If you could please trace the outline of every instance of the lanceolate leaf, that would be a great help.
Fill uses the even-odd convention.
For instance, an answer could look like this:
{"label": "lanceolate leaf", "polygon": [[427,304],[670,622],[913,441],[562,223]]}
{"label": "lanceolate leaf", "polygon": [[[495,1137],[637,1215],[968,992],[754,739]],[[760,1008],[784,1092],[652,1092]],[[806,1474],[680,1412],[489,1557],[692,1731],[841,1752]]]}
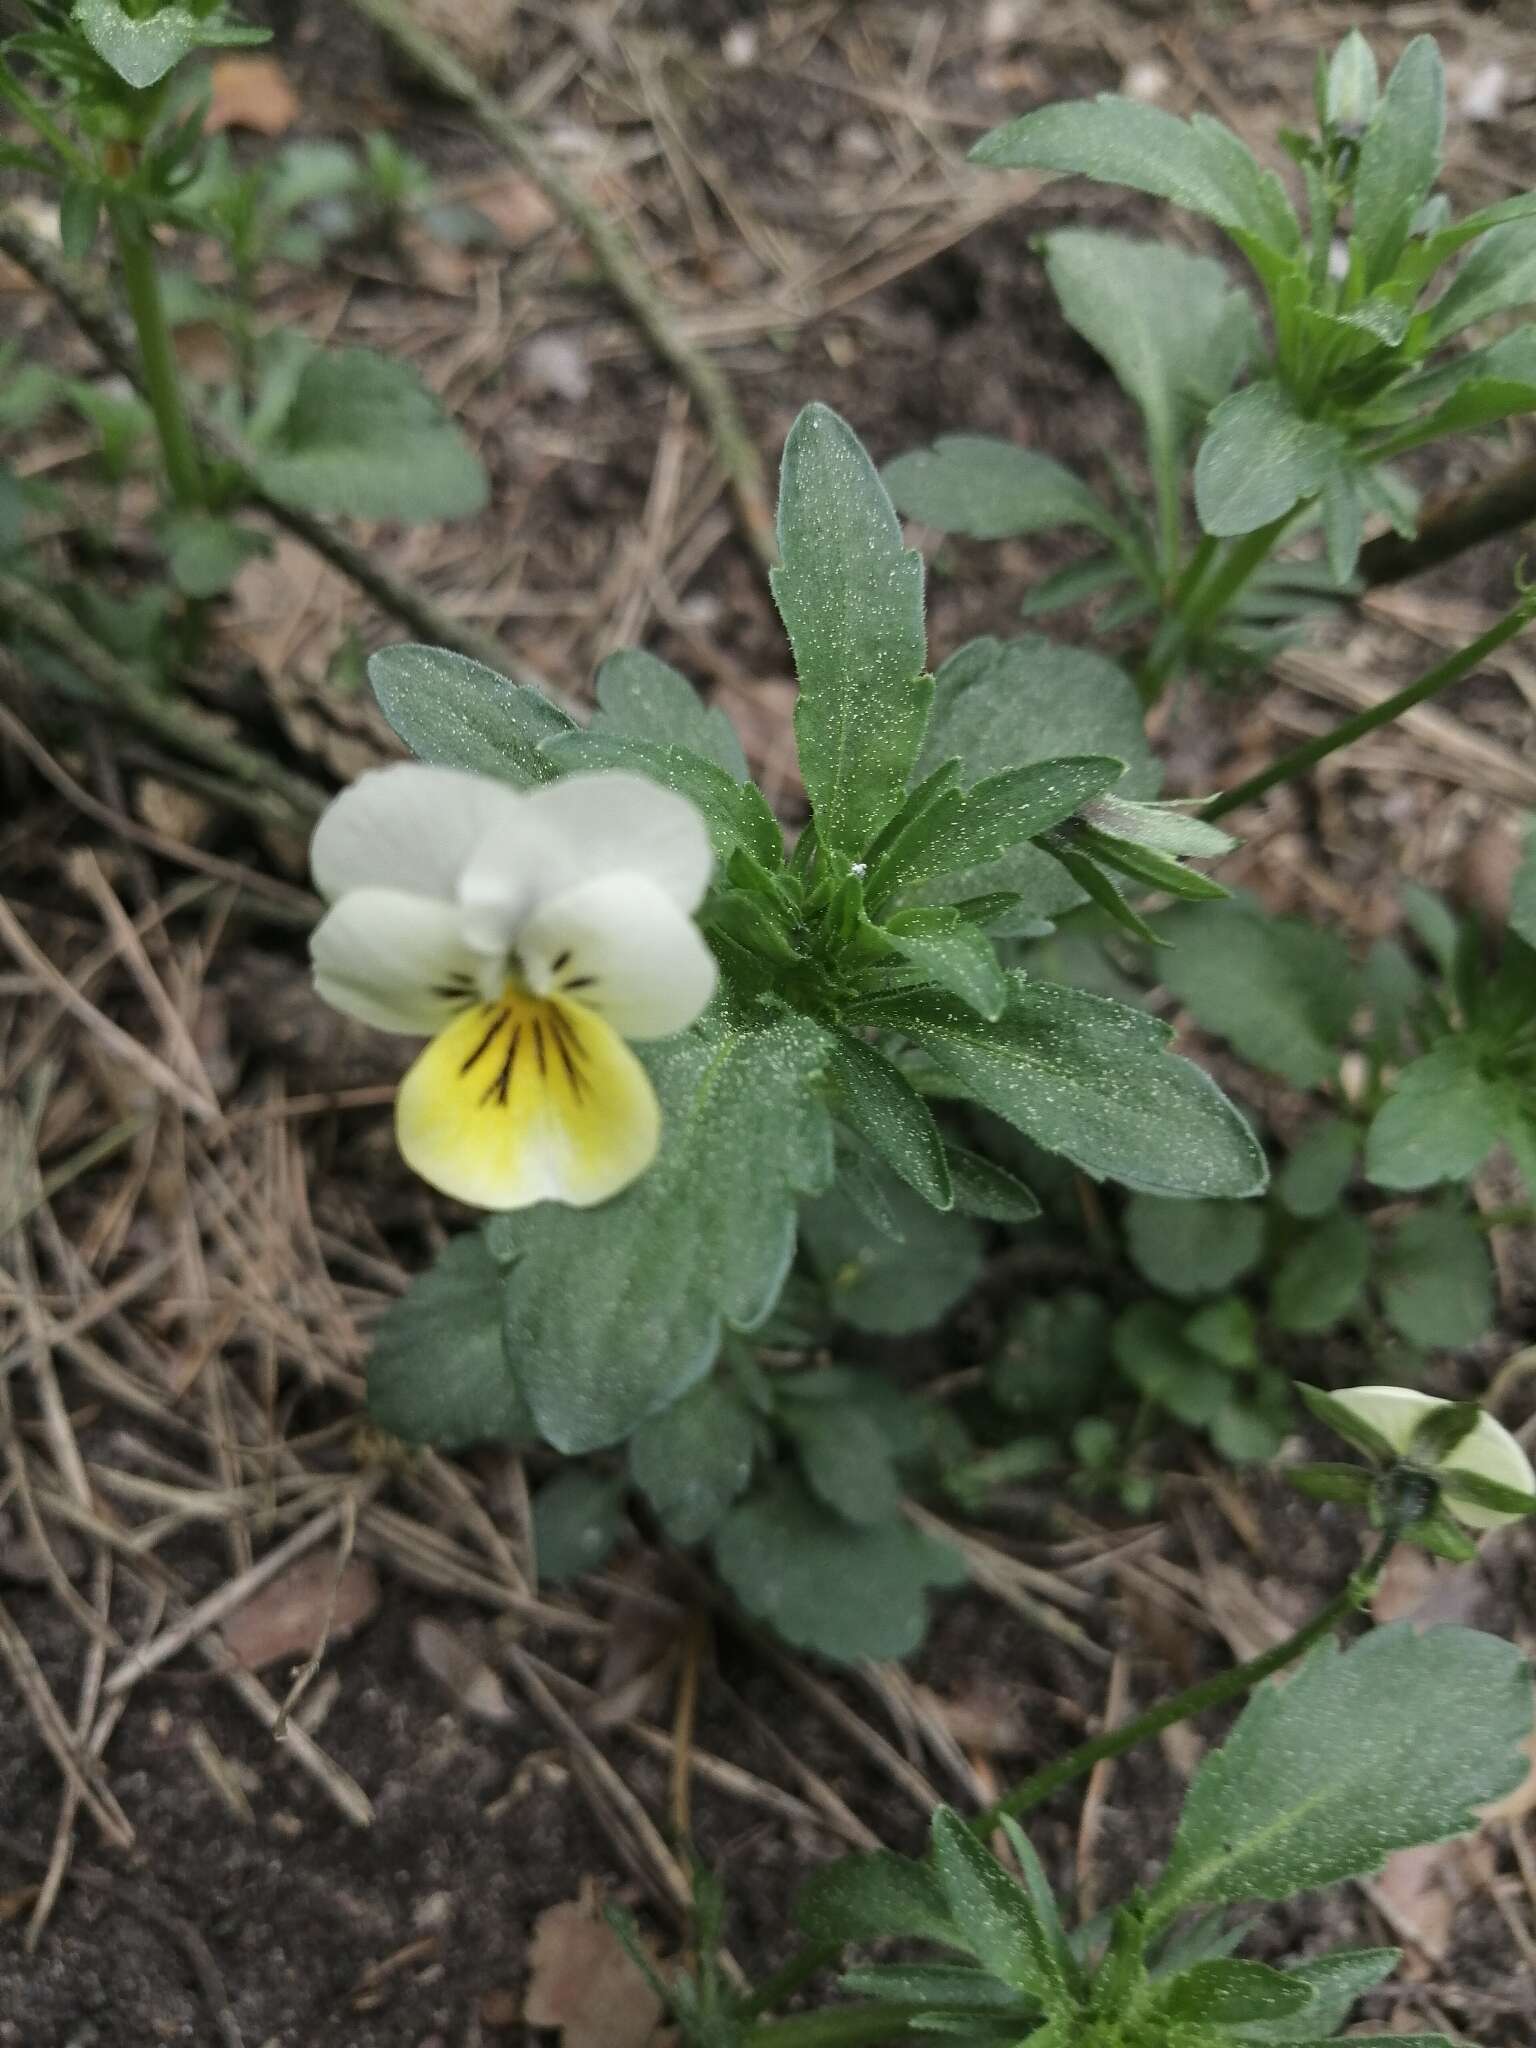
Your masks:
{"label": "lanceolate leaf", "polygon": [[1508,224],[1489,233],[1474,250],[1442,295],[1429,310],[1427,339],[1432,347],[1493,314],[1536,302],[1536,221],[1528,220]]}
{"label": "lanceolate leaf", "polygon": [[866,1007],[869,1020],[910,1035],[983,1104],[1048,1150],[1061,1152],[1091,1175],[1155,1193],[1243,1197],[1261,1191],[1267,1179],[1264,1155],[1241,1117],[1202,1070],[1165,1052],[1171,1033],[1165,1024],[1125,1005],[1015,973],[1010,975],[1010,1003],[1001,1017],[990,1023],[947,995],[904,992],[872,1000]]}
{"label": "lanceolate leaf", "polygon": [[956,1927],[937,1878],[930,1866],[882,1850],[868,1854],[847,1856],[812,1873],[797,1897],[794,1917],[801,1931],[817,1940],[845,1944],[897,1937],[917,1938],[959,1948]]}
{"label": "lanceolate leaf", "polygon": [[1406,241],[1416,212],[1432,188],[1439,169],[1445,122],[1445,81],[1438,50],[1431,36],[1419,36],[1411,42],[1390,77],[1373,120],[1361,144],[1353,191],[1353,238],[1363,258],[1367,283],[1376,284],[1389,276]]}
{"label": "lanceolate leaf", "polygon": [[933,691],[925,670],[921,557],[903,548],[899,523],[884,487],[851,428],[826,406],[812,405],[799,415],[785,447],[779,508],[780,567],[771,574],[774,594],[793,646],[801,692],[795,719],[801,769],[823,847],[857,856],[898,808],[920,750]]}
{"label": "lanceolate leaf", "polygon": [[829,1042],[826,1069],[836,1110],[879,1154],[892,1170],[939,1210],[949,1209],[954,1199],[944,1146],[931,1109],[893,1062],[862,1037],[838,1031]]}
{"label": "lanceolate leaf", "polygon": [[540,750],[543,741],[574,728],[572,720],[535,688],[510,681],[483,664],[448,650],[408,644],[382,648],[369,659],[367,674],[384,715],[400,738],[424,761],[497,777],[521,788],[552,779],[560,771]]}
{"label": "lanceolate leaf", "polygon": [[598,712],[593,722],[598,730],[685,748],[705,757],[738,782],[748,780],[748,768],[739,739],[729,719],[720,708],[704,704],[688,679],[657,657],[638,649],[622,649],[604,659],[595,677]]}
{"label": "lanceolate leaf", "polygon": [[1040,453],[982,436],[958,435],[940,438],[932,448],[900,456],[884,470],[884,480],[899,511],[941,531],[986,539],[1003,538],[1060,526],[1084,526],[1113,538],[1120,534],[1118,523],[1088,487],[1070,471]]}
{"label": "lanceolate leaf", "polygon": [[803,1019],[762,1022],[720,1000],[690,1032],[641,1049],[664,1113],[662,1150],[656,1163],[630,1188],[593,1211],[546,1204],[494,1220],[490,1228],[494,1250],[508,1262],[505,1337],[541,1431],[556,1448],[572,1453],[618,1441],[701,1378],[714,1361],[724,1323],[751,1329],[770,1312],[794,1249],[796,1194],[824,1188],[831,1174],[831,1126],[817,1082],[826,1052],[822,1033]]}
{"label": "lanceolate leaf", "polygon": [[1222,402],[1212,414],[1195,466],[1196,509],[1205,532],[1221,537],[1250,533],[1282,516],[1301,500],[1315,496],[1344,464],[1348,447],[1335,429],[1302,417],[1279,384],[1264,381],[1252,384]]}
{"label": "lanceolate leaf", "polygon": [[1531,1732],[1532,1698],[1529,1667],[1514,1645],[1468,1629],[1380,1627],[1346,1651],[1327,1643],[1285,1685],[1268,1684],[1253,1696],[1225,1746],[1204,1763],[1190,1788],[1167,1870],[1153,1897],[1153,1916],[1162,1923],[1195,1901],[1273,1900],[1375,1869],[1394,1848],[1444,1839],[1475,1825],[1476,1808],[1513,1790],[1528,1766],[1520,1745]]}
{"label": "lanceolate leaf", "polygon": [[1039,1998],[1048,2009],[1064,2001],[1068,1990],[1058,1949],[1029,1892],[1006,1873],[988,1849],[953,1811],[940,1807],[933,1820],[932,1861],[951,1914],[965,1944],[994,1978]]}
{"label": "lanceolate leaf", "polygon": [[1046,271],[1066,318],[1108,362],[1119,383],[1142,411],[1155,467],[1171,468],[1187,436],[1228,393],[1253,341],[1253,317],[1246,295],[1235,289],[1221,265],[1172,246],[1083,230],[1065,230],[1044,239]]}
{"label": "lanceolate leaf", "polygon": [[[1114,788],[1117,795],[1134,798],[1155,795],[1158,772],[1146,742],[1141,705],[1130,679],[1112,663],[1088,651],[1062,646],[1040,635],[1009,641],[978,639],[963,646],[937,674],[933,720],[920,767],[925,773],[954,758],[967,790],[1025,765],[1049,764],[1052,781],[1084,771],[1087,758],[1117,759],[1129,764]],[[1014,916],[1023,922],[1056,915],[1082,900],[1082,895],[1051,856],[1032,844],[1019,844],[997,858],[924,886],[924,894],[954,901],[1007,889],[1021,898]]]}
{"label": "lanceolate leaf", "polygon": [[1357,995],[1358,980],[1345,947],[1333,933],[1292,920],[1267,918],[1243,903],[1178,907],[1157,917],[1157,930],[1173,948],[1158,959],[1159,974],[1205,1029],[1226,1036],[1245,1057],[1304,1088],[1324,1084],[1335,1074]]}
{"label": "lanceolate leaf", "polygon": [[1035,168],[1079,175],[1153,194],[1208,217],[1233,232],[1285,254],[1297,250],[1301,233],[1280,181],[1257,162],[1230,131],[1204,117],[1187,122],[1147,104],[1103,94],[1096,99],[1049,105],[989,133],[971,150],[973,160],[999,168]]}

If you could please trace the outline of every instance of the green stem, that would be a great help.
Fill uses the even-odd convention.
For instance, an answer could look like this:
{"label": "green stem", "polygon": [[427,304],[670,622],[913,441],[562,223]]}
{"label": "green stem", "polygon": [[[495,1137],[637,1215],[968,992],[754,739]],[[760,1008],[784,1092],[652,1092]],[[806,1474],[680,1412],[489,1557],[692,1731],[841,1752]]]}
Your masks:
{"label": "green stem", "polygon": [[1274,787],[1307,772],[1320,761],[1384,725],[1471,673],[1492,653],[1519,634],[1536,616],[1536,592],[1533,588],[1494,628],[1403,690],[1338,725],[1333,730],[1284,755],[1265,770],[1212,800],[1199,814],[1209,821],[1228,813]]}
{"label": "green stem", "polygon": [[91,181],[97,176],[90,160],[67,136],[44,107],[34,100],[4,64],[0,62],[0,100],[7,102],[51,148],[76,180]]}
{"label": "green stem", "polygon": [[1185,608],[1186,625],[1196,631],[1206,628],[1219,618],[1266,560],[1282,535],[1304,507],[1298,504],[1276,520],[1236,540],[1212,575],[1197,587]]}
{"label": "green stem", "polygon": [[800,1948],[752,1994],[744,2009],[746,2013],[753,2015],[774,2011],[816,1973],[835,1959],[839,1952],[839,1943],[813,1941]]}
{"label": "green stem", "polygon": [[857,2048],[905,2033],[910,2020],[931,2009],[915,2004],[875,2003],[824,2008],[753,2027],[745,2038],[746,2048]]}
{"label": "green stem", "polygon": [[1188,646],[1216,621],[1262,565],[1285,530],[1303,508],[1297,505],[1280,518],[1236,540],[1217,564],[1215,560],[1216,541],[1206,535],[1192,555],[1168,603],[1162,631],[1138,674],[1138,686],[1145,702],[1155,701]]}
{"label": "green stem", "polygon": [[1237,1697],[1306,1653],[1370,1596],[1396,1540],[1395,1530],[1383,1537],[1367,1562],[1335,1597],[1297,1632],[1265,1653],[1168,1698],[1139,1717],[1078,1746],[1028,1778],[970,1822],[973,1832],[987,1836],[1006,1815],[1015,1818],[1039,1805],[1066,1784],[1173,1725]]}
{"label": "green stem", "polygon": [[142,220],[120,199],[108,204],[108,214],[119,258],[126,296],[137,336],[145,394],[154,415],[169,484],[178,507],[195,508],[204,502],[203,480],[197,450],[182,397],[181,374],[163,304],[154,240]]}

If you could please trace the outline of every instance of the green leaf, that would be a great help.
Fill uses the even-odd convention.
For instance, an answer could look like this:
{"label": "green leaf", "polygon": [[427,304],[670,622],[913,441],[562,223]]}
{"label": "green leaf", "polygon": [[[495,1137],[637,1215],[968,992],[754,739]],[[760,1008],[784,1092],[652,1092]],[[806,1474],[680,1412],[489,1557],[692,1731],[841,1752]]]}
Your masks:
{"label": "green leaf", "polygon": [[1010,2012],[1024,2015],[1016,2024],[1024,2024],[1035,2009],[1031,2002],[1021,2001],[1017,1992],[978,1968],[969,1965],[896,1963],[883,1965],[868,1965],[843,1972],[839,1980],[842,1989],[857,1995],[908,2004],[929,2006],[954,2012]]}
{"label": "green leaf", "polygon": [[179,5],[164,6],[143,17],[130,14],[118,0],[76,0],[73,18],[93,50],[130,87],[143,91],[158,83],[181,59],[199,47],[245,45],[267,41],[269,30],[232,24]]}
{"label": "green leaf", "polygon": [[1190,1316],[1184,1326],[1185,1337],[1204,1355],[1231,1370],[1249,1370],[1258,1363],[1259,1352],[1253,1311],[1242,1297],[1231,1295],[1208,1303]]}
{"label": "green leaf", "polygon": [[1045,1149],[1062,1153],[1087,1173],[1157,1194],[1241,1196],[1261,1191],[1267,1178],[1263,1153],[1245,1122],[1203,1071],[1167,1052],[1168,1026],[1123,1004],[1014,973],[1008,1009],[991,1024],[946,995],[902,992],[869,1003],[870,1019],[911,1036],[979,1101]]}
{"label": "green leaf", "polygon": [[1094,555],[1086,561],[1071,564],[1036,583],[1020,605],[1020,616],[1027,618],[1043,617],[1131,582],[1134,573],[1124,555]]}
{"label": "green leaf", "polygon": [[1344,2025],[1357,1999],[1389,1976],[1400,1957],[1400,1951],[1390,1948],[1333,1952],[1287,1967],[1285,1977],[1306,1987],[1310,2001],[1298,2016],[1244,2024],[1237,2031],[1244,2042],[1299,2042],[1329,2036]]}
{"label": "green leaf", "polygon": [[1333,1327],[1351,1311],[1362,1297],[1370,1265],[1370,1234],[1363,1220],[1342,1210],[1321,1221],[1290,1248],[1276,1272],[1271,1289],[1270,1312],[1278,1327],[1289,1332],[1311,1334]]}
{"label": "green leaf", "polygon": [[1133,1387],[1191,1428],[1208,1427],[1232,1397],[1231,1376],[1189,1341],[1182,1312],[1171,1302],[1151,1300],[1132,1305],[1116,1321],[1112,1337],[1115,1362]]}
{"label": "green leaf", "polygon": [[1145,1279],[1165,1292],[1186,1298],[1217,1294],[1252,1270],[1263,1253],[1264,1219],[1262,1207],[1250,1203],[1212,1200],[1182,1201],[1137,1193],[1126,1206],[1124,1224],[1130,1257]]}
{"label": "green leaf", "polygon": [[541,1486],[532,1501],[533,1538],[540,1582],[559,1581],[600,1568],[618,1542],[623,1526],[623,1478],[574,1468],[560,1473]]}
{"label": "green leaf", "polygon": [[839,1030],[832,1034],[827,1056],[826,1073],[837,1114],[868,1143],[892,1170],[938,1210],[949,1210],[955,1201],[944,1145],[931,1109],[895,1064],[862,1037]]}
{"label": "green leaf", "polygon": [[1373,1120],[1367,1135],[1365,1166],[1369,1180],[1388,1189],[1419,1189],[1444,1181],[1469,1179],[1501,1136],[1506,1118],[1502,1091],[1478,1072],[1475,1049],[1462,1039],[1440,1044],[1401,1071],[1389,1096]]}
{"label": "green leaf", "polygon": [[1100,1296],[1081,1290],[1069,1290],[1058,1295],[1025,1301],[1010,1322],[1005,1346],[988,1368],[988,1388],[1001,1405],[1024,1418],[1055,1424],[1095,1405],[1112,1363],[1110,1312]]}
{"label": "green leaf", "polygon": [[1445,80],[1435,40],[1425,34],[1411,41],[1389,79],[1374,117],[1363,139],[1353,182],[1353,244],[1361,254],[1367,284],[1378,284],[1390,276],[1408,238],[1415,217],[1439,173],[1445,118]]}
{"label": "green leaf", "polygon": [[546,742],[545,753],[563,772],[624,770],[640,773],[687,798],[704,816],[718,860],[724,865],[739,846],[770,870],[783,862],[783,836],[769,806],[754,784],[736,781],[713,761],[685,747],[593,728],[560,733]]}
{"label": "green leaf", "polygon": [[1171,474],[1190,435],[1229,391],[1255,340],[1254,319],[1246,294],[1234,288],[1220,264],[1169,245],[1074,228],[1046,236],[1042,244],[1047,274],[1066,319],[1108,363],[1119,383],[1143,413],[1153,468]]}
{"label": "green leaf", "polygon": [[1205,116],[1187,122],[1150,105],[1106,94],[1096,98],[1046,106],[988,133],[971,149],[972,160],[996,168],[1034,168],[1079,175],[1151,194],[1208,217],[1230,231],[1287,254],[1300,246],[1300,231],[1279,179],[1258,164],[1233,133]]}
{"label": "green leaf", "polygon": [[285,504],[332,515],[413,523],[473,516],[487,503],[488,483],[480,461],[410,364],[357,348],[308,351],[284,416],[252,462],[261,487]]}
{"label": "green leaf", "polygon": [[493,1249],[508,1262],[505,1328],[509,1354],[520,1361],[537,1426],[555,1447],[571,1454],[618,1441],[702,1378],[715,1360],[724,1323],[749,1330],[769,1315],[790,1262],[795,1238],[795,1196],[825,1186],[831,1173],[831,1127],[817,1081],[824,1057],[824,1036],[804,1018],[765,1021],[720,999],[689,1032],[640,1048],[664,1116],[662,1148],[656,1163],[633,1185],[594,1211],[543,1203],[492,1222]]}
{"label": "green leaf", "polygon": [[656,657],[639,649],[622,649],[607,657],[599,666],[596,678],[598,712],[593,721],[594,729],[686,749],[709,760],[739,783],[748,781],[748,768],[736,730],[721,708],[705,705],[688,679]]}
{"label": "green leaf", "polygon": [[934,686],[925,674],[922,557],[903,548],[899,521],[875,469],[851,428],[826,406],[811,405],[801,413],[789,435],[783,460],[778,520],[781,565],[771,573],[773,592],[794,650],[801,691],[794,718],[802,772],[823,847],[856,857],[897,810],[921,748]]}
{"label": "green leaf", "polygon": [[1358,979],[1345,946],[1332,932],[1292,920],[1271,918],[1243,903],[1174,908],[1157,916],[1157,930],[1174,949],[1158,957],[1159,976],[1204,1029],[1228,1038],[1244,1057],[1305,1089],[1323,1085],[1335,1076],[1357,998]]}
{"label": "green leaf", "polygon": [[754,1418],[725,1381],[715,1374],[685,1394],[677,1403],[641,1424],[628,1444],[628,1470],[633,1484],[647,1496],[668,1537],[679,1544],[692,1544],[711,1534],[751,1477],[756,1438]]}
{"label": "green leaf", "polygon": [[502,1275],[480,1232],[472,1231],[452,1239],[433,1264],[376,1323],[367,1369],[368,1410],[380,1427],[406,1441],[451,1450],[484,1441],[512,1442],[533,1436],[533,1419],[503,1343]]}
{"label": "green leaf", "polygon": [[1153,1894],[1153,1913],[1162,1922],[1193,1901],[1274,1900],[1377,1869],[1392,1849],[1442,1840],[1476,1825],[1476,1808],[1502,1797],[1522,1780],[1528,1761],[1520,1748],[1532,1725],[1530,1669],[1514,1645],[1470,1630],[1443,1626],[1420,1632],[1405,1624],[1379,1628],[1345,1651],[1325,1642],[1283,1686],[1270,1682],[1253,1695],[1225,1745],[1202,1765],[1188,1792],[1169,1864]]}
{"label": "green leaf", "polygon": [[1355,1126],[1344,1118],[1327,1114],[1308,1127],[1291,1152],[1276,1178],[1275,1191],[1279,1202],[1295,1217],[1311,1220],[1326,1215],[1337,1207],[1349,1184],[1357,1157],[1359,1140]]}
{"label": "green leaf", "polygon": [[1129,801],[1114,793],[1091,798],[1081,806],[1082,820],[1102,833],[1156,853],[1173,857],[1218,858],[1234,850],[1238,843],[1231,835],[1197,817],[1188,815],[1179,803],[1150,803]]}
{"label": "green leaf", "polygon": [[[1444,381],[1453,387],[1443,403],[1413,426],[1412,442],[1425,442],[1453,432],[1475,431],[1508,417],[1536,409],[1536,333],[1527,322],[1487,347],[1454,360]],[[1431,373],[1424,381],[1424,396],[1435,396]],[[1414,387],[1403,386],[1405,394]]]}
{"label": "green leaf", "polygon": [[1030,762],[978,781],[965,793],[959,815],[931,852],[922,874],[947,874],[983,866],[1056,825],[1118,783],[1126,772],[1126,762],[1108,755]]}
{"label": "green leaf", "polygon": [[1008,1000],[1009,985],[992,940],[951,906],[915,907],[895,913],[882,928],[898,953],[923,976],[990,1021],[1000,1016]]}
{"label": "green leaf", "polygon": [[957,1949],[962,1944],[938,1880],[930,1866],[884,1851],[843,1856],[813,1872],[799,1891],[793,1915],[800,1931],[818,1942],[834,1942],[841,1946],[895,1937],[927,1940]]}
{"label": "green leaf", "polygon": [[1300,501],[1316,495],[1347,460],[1347,445],[1337,430],[1302,416],[1279,384],[1261,380],[1232,395],[1214,409],[1195,464],[1196,509],[1204,531],[1222,537],[1247,534],[1281,517]]}
{"label": "green leaf", "polygon": [[1049,2012],[1065,2003],[1070,1995],[1058,1948],[1028,1889],[1006,1873],[990,1851],[952,1810],[940,1806],[932,1822],[932,1862],[951,1915],[965,1946],[994,1978],[1040,2000]]}
{"label": "green leaf", "polygon": [[942,436],[931,449],[915,451],[897,458],[883,472],[885,484],[899,512],[939,531],[987,540],[1011,537],[1062,526],[1084,526],[1113,539],[1120,534],[1119,524],[1082,480],[1050,458],[1001,440],[971,435]]}
{"label": "green leaf", "polygon": [[162,523],[158,532],[167,549],[169,570],[178,590],[194,598],[211,597],[227,590],[248,560],[268,552],[271,544],[265,535],[232,520],[201,512],[177,512]]}
{"label": "green leaf", "polygon": [[870,1527],[856,1527],[820,1505],[792,1475],[781,1471],[762,1489],[732,1509],[714,1539],[714,1557],[722,1578],[748,1613],[772,1626],[786,1642],[838,1662],[900,1658],[918,1647],[927,1625],[926,1588],[958,1584],[965,1571],[957,1553],[930,1540],[900,1518]]}
{"label": "green leaf", "polygon": [[1478,1473],[1443,1467],[1436,1472],[1436,1482],[1447,1499],[1504,1514],[1525,1516],[1536,1512],[1536,1495],[1486,1478]]}
{"label": "green leaf", "polygon": [[[918,771],[925,774],[956,758],[967,789],[1012,768],[1090,757],[1113,758],[1129,764],[1115,792],[1131,798],[1155,795],[1158,771],[1146,741],[1141,703],[1130,678],[1104,658],[1036,635],[1007,642],[982,638],[964,645],[936,674],[933,718]],[[1083,900],[1083,895],[1047,852],[1023,843],[1004,855],[924,889],[923,893],[950,901],[1005,890],[1019,895],[1019,905],[1003,929],[1027,928],[1040,917],[1053,917]]]}
{"label": "green leaf", "polygon": [[1286,1973],[1257,1962],[1237,1959],[1213,1959],[1196,1964],[1157,1984],[1154,1996],[1156,2008],[1167,2019],[1191,2025],[1222,2027],[1249,2022],[1282,2020],[1310,2008],[1314,2000],[1310,1988]]}
{"label": "green leaf", "polygon": [[802,1476],[813,1494],[843,1520],[861,1526],[889,1523],[900,1514],[902,1491],[889,1441],[872,1415],[849,1403],[796,1402],[786,1396],[780,1406],[780,1417],[795,1439]]}
{"label": "green leaf", "polygon": [[955,1208],[962,1214],[1015,1225],[1033,1220],[1041,1214],[1040,1202],[1026,1184],[996,1162],[951,1143],[944,1150],[953,1188]]}
{"label": "green leaf", "polygon": [[1311,1499],[1363,1508],[1369,1505],[1376,1489],[1371,1474],[1360,1467],[1338,1463],[1318,1462],[1286,1468],[1281,1475],[1294,1489]]}
{"label": "green leaf", "polygon": [[1536,222],[1524,219],[1491,231],[1476,247],[1448,287],[1428,310],[1426,340],[1432,349],[1465,328],[1501,312],[1536,303]]}
{"label": "green leaf", "polygon": [[894,1176],[881,1176],[880,1193],[886,1207],[888,1228],[877,1227],[849,1198],[843,1186],[802,1207],[801,1230],[808,1258],[824,1285],[834,1314],[858,1328],[885,1334],[902,1334],[936,1325],[971,1290],[981,1271],[981,1245],[976,1227],[962,1215],[941,1213]]}
{"label": "green leaf", "polygon": [[385,647],[368,659],[369,682],[390,726],[418,758],[428,762],[497,777],[521,789],[553,779],[559,770],[541,750],[544,741],[574,728],[569,716],[533,687],[511,681],[481,663],[449,650],[409,644]]}
{"label": "green leaf", "polygon": [[1430,1348],[1459,1348],[1477,1341],[1491,1325],[1495,1305],[1493,1272],[1486,1239],[1471,1215],[1455,1204],[1440,1203],[1411,1214],[1398,1224],[1387,1241],[1379,1278],[1383,1307],[1394,1328],[1413,1343]]}

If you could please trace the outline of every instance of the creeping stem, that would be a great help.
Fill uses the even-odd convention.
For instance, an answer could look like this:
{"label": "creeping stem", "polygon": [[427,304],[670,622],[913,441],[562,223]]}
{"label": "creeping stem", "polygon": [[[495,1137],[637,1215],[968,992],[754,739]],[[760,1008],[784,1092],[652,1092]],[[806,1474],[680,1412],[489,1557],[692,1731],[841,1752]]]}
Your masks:
{"label": "creeping stem", "polygon": [[1342,722],[1330,731],[1291,751],[1251,778],[1212,800],[1199,814],[1208,820],[1220,817],[1282,783],[1295,779],[1335,752],[1384,725],[1474,671],[1493,652],[1523,631],[1536,615],[1536,591],[1527,592],[1502,620],[1464,649],[1394,695]]}
{"label": "creeping stem", "polygon": [[1067,1783],[1173,1725],[1244,1694],[1261,1681],[1300,1658],[1370,1598],[1398,1536],[1395,1528],[1384,1535],[1365,1564],[1353,1575],[1343,1589],[1294,1634],[1261,1655],[1172,1696],[1135,1719],[1082,1744],[1023,1781],[969,1823],[975,1833],[986,1835],[1006,1816],[1015,1818],[1034,1808]]}
{"label": "creeping stem", "polygon": [[[1081,1745],[1030,1776],[969,1822],[977,1835],[988,1836],[1003,1818],[1027,1813],[1070,1782],[1169,1727],[1236,1698],[1307,1653],[1371,1598],[1400,1532],[1395,1525],[1386,1530],[1364,1564],[1350,1578],[1344,1587],[1295,1633],[1265,1653],[1173,1695],[1144,1714]],[[856,2048],[902,2032],[911,2007],[867,2004],[836,2006],[757,2025],[747,2037],[747,2048]],[[769,2011],[837,1955],[835,1944],[815,1941],[804,1946],[748,2001],[748,2012]]]}

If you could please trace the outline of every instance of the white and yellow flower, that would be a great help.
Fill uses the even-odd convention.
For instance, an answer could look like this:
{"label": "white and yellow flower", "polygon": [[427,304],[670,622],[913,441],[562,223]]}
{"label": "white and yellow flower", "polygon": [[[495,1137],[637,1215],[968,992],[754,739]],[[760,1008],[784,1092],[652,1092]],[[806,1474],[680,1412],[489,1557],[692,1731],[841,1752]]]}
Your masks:
{"label": "white and yellow flower", "polygon": [[691,916],[707,889],[713,858],[704,821],[688,801],[641,777],[621,772],[575,774],[525,794],[475,774],[408,762],[366,774],[328,806],[311,843],[312,878],[329,909],[310,939],[316,991],[333,1006],[384,1030],[431,1037],[404,1077],[395,1106],[398,1143],[407,1163],[438,1189],[473,1205],[504,1211],[551,1199],[584,1208],[608,1199],[644,1171],[658,1150],[660,1115],[648,1075],[625,1041],[661,1038],[681,1030],[703,1011],[715,988],[716,962]]}
{"label": "white and yellow flower", "polygon": [[[1434,1467],[1448,1473],[1463,1472],[1526,1495],[1536,1494],[1536,1473],[1518,1440],[1494,1417],[1483,1410],[1473,1428]],[[1453,1405],[1447,1401],[1396,1385],[1365,1385],[1342,1390],[1331,1398],[1379,1435],[1401,1456],[1411,1456],[1415,1432],[1428,1417]],[[1473,1528],[1490,1529],[1521,1519],[1521,1515],[1454,1498],[1448,1503],[1456,1518]]]}

